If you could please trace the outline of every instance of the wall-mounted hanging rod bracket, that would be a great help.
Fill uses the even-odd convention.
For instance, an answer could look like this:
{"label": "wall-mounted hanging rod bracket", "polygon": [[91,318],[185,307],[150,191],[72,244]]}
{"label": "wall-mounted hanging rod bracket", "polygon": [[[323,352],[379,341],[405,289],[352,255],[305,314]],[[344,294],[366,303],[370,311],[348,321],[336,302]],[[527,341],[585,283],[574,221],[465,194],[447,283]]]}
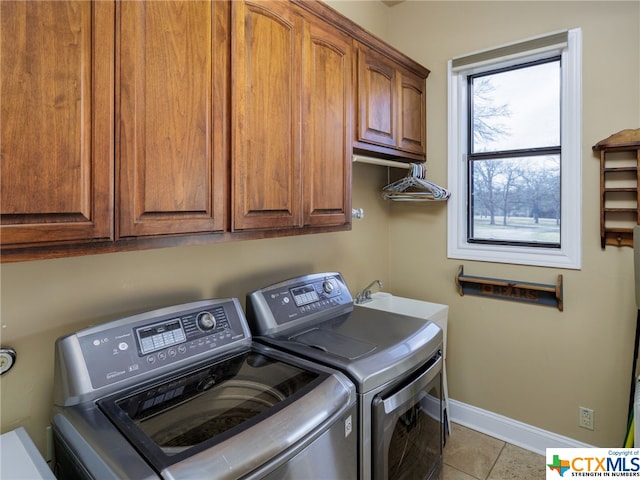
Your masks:
{"label": "wall-mounted hanging rod bracket", "polygon": [[364,163],[395,168],[405,169],[409,170],[413,168],[411,164],[392,160],[387,160],[371,157],[359,155],[353,155],[352,160],[355,163]]}

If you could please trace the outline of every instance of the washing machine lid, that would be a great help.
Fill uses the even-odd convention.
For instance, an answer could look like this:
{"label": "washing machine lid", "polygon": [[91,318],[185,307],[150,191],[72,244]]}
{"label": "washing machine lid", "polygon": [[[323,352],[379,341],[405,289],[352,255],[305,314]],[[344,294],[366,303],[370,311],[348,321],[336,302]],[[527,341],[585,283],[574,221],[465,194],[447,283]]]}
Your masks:
{"label": "washing machine lid", "polygon": [[342,335],[330,329],[320,327],[290,337],[290,340],[331,354],[349,360],[354,360],[372,352],[378,347],[374,344],[366,341],[362,341]]}
{"label": "washing machine lid", "polygon": [[339,315],[300,332],[294,332],[287,335],[261,336],[253,338],[273,347],[283,349],[300,356],[338,369],[348,375],[356,385],[359,393],[365,393],[388,383],[424,364],[442,347],[442,331],[439,326],[430,321],[414,317],[376,310],[355,308],[353,311]]}
{"label": "washing machine lid", "polygon": [[253,291],[247,295],[247,319],[255,339],[259,341],[341,370],[353,380],[359,392],[364,393],[392,381],[424,364],[442,347],[442,332],[439,326],[427,320],[384,311],[355,307],[347,285],[340,273],[326,272],[301,276]]}
{"label": "washing machine lid", "polygon": [[334,415],[354,402],[355,394],[335,375],[326,371],[285,361],[282,356],[267,354],[254,347],[248,351],[155,384],[119,393],[98,401],[98,406],[159,474],[166,478],[205,478],[214,471],[216,478],[239,478],[264,465],[303,439]]}

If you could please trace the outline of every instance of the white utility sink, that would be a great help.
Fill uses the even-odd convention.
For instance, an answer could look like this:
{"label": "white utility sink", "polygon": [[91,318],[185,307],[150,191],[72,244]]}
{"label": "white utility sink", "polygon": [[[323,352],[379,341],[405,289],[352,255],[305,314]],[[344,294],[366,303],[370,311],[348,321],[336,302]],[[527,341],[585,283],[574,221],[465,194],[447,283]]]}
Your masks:
{"label": "white utility sink", "polygon": [[450,422],[448,388],[447,382],[446,365],[447,326],[448,318],[448,305],[434,303],[403,297],[395,296],[387,292],[376,292],[371,295],[371,300],[356,305],[363,307],[386,311],[395,313],[429,320],[437,324],[443,330],[443,402],[447,431],[451,432]]}
{"label": "white utility sink", "polygon": [[55,476],[33,442],[24,427],[18,428],[0,435],[0,478],[16,480],[55,480]]}

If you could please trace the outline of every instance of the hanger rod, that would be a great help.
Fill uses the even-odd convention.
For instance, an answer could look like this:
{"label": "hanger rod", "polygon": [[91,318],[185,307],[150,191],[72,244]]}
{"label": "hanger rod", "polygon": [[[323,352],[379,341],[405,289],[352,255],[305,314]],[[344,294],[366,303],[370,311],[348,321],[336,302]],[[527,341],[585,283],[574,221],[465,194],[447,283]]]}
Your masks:
{"label": "hanger rod", "polygon": [[352,159],[354,163],[357,162],[377,165],[396,168],[408,169],[412,168],[411,164],[407,163],[389,160],[385,160],[366,156],[358,155],[353,155]]}

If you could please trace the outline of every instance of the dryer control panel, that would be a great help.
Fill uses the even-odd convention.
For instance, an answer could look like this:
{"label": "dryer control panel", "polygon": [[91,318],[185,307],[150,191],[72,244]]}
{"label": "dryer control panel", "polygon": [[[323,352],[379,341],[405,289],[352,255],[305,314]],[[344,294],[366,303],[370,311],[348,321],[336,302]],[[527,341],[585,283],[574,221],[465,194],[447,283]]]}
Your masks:
{"label": "dryer control panel", "polygon": [[282,332],[292,327],[299,327],[307,323],[316,323],[335,316],[337,310],[353,308],[353,300],[345,282],[339,273],[320,273],[295,278],[254,291],[247,296],[247,318],[255,335],[271,335]]}

